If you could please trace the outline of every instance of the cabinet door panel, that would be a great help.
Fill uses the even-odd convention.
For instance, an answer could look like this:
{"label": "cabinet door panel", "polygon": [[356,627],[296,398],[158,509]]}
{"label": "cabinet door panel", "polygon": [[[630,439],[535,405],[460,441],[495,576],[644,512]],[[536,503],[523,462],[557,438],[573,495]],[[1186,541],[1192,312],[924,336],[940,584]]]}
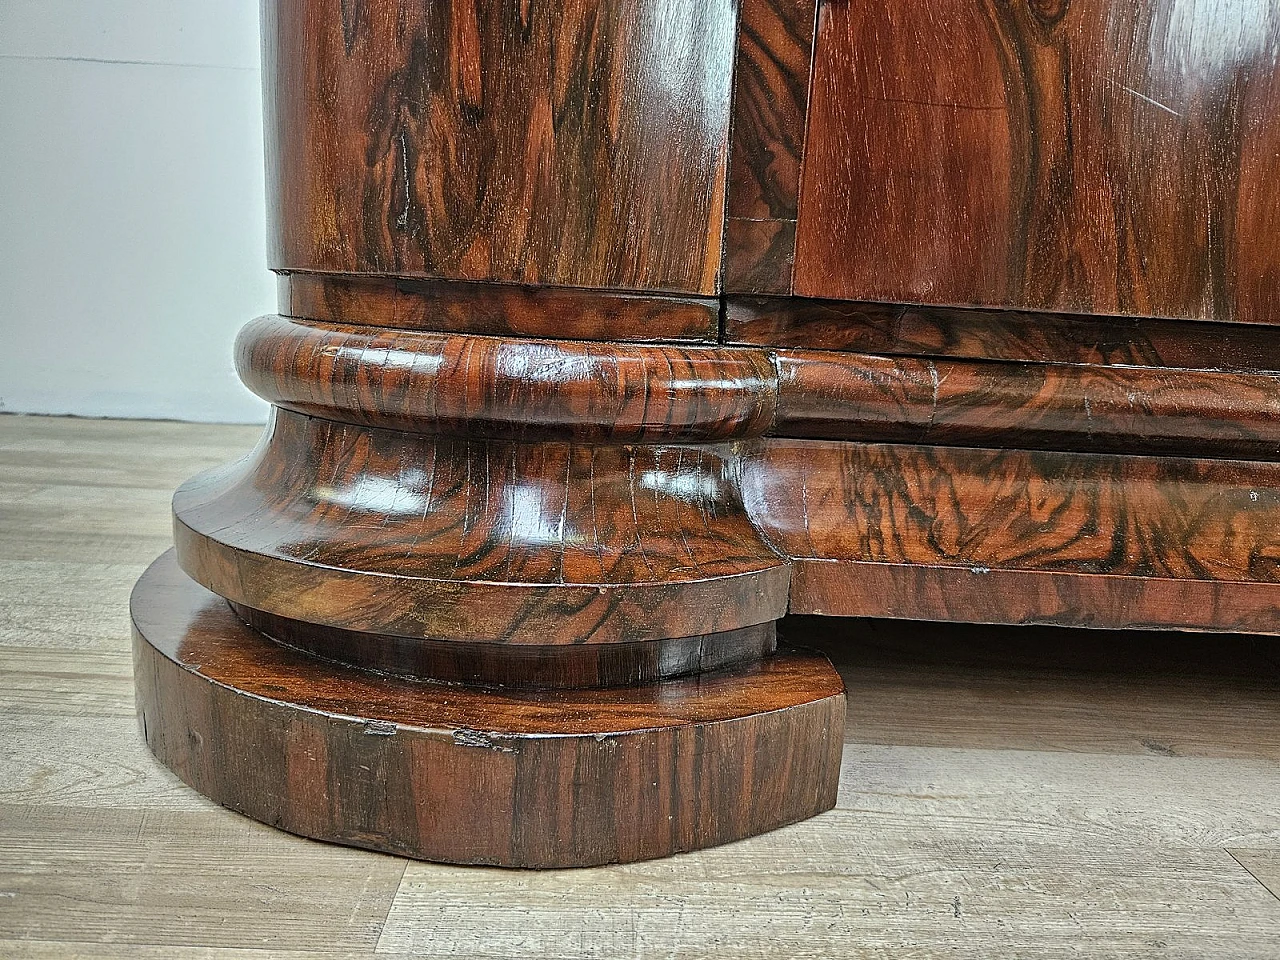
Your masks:
{"label": "cabinet door panel", "polygon": [[810,296],[1280,323],[1280,5],[1272,0],[1090,0],[830,0],[820,11],[796,246],[795,292]]}

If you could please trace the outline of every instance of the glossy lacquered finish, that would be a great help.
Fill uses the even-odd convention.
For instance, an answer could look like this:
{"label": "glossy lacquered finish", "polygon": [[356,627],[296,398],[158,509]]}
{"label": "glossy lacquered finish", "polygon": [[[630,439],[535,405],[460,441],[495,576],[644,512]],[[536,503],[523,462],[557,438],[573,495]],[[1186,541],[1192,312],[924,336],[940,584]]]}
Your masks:
{"label": "glossy lacquered finish", "polygon": [[724,449],[670,446],[601,446],[560,441],[526,444],[423,435],[344,424],[280,410],[254,456],[187,481],[174,496],[175,540],[183,569],[200,584],[243,606],[324,626],[417,638],[522,644],[635,642],[716,633],[776,620],[786,612],[787,565],[757,534],[738,501],[732,460]]}
{"label": "glossy lacquered finish", "polygon": [[792,560],[791,613],[901,617],[993,623],[1042,623],[1112,628],[1141,627],[1280,633],[1280,464],[778,439],[763,442],[743,466],[742,495],[746,510],[771,543]]}
{"label": "glossy lacquered finish", "polygon": [[1280,374],[1280,338],[1266,326],[1115,316],[1095,316],[1000,310],[961,309],[907,304],[769,297],[728,297],[725,309],[725,339],[726,343],[858,352],[872,354],[1093,365],[1163,369],[1176,379],[1180,370]]}
{"label": "glossy lacquered finish", "polygon": [[319,839],[436,860],[524,867],[562,867],[645,859],[740,839],[829,809],[835,802],[844,715],[843,685],[837,672],[818,654],[787,651],[736,669],[637,687],[559,691],[502,691],[399,679],[342,667],[286,648],[241,624],[223,600],[190,582],[167,553],[145,574],[133,593],[135,669],[141,726],[150,748],[187,783],[220,803],[284,829]]}
{"label": "glossy lacquered finish", "polygon": [[[861,567],[992,571],[1047,580],[1046,590],[1095,589],[1120,577],[1130,592],[1107,608],[1049,603],[1018,588],[984,590],[980,608],[964,607],[966,586],[952,599],[959,618],[1269,630],[1276,464],[1233,462],[1240,454],[1280,461],[1280,380],[1275,375],[1111,365],[1020,363],[881,356],[849,352],[599,344],[468,337],[264,318],[245,329],[239,363],[248,383],[281,408],[254,457],[189,481],[175,495],[175,535],[183,568],[198,582],[249,609],[326,628],[325,650],[306,641],[288,641],[334,658],[373,666],[379,657],[425,657],[423,646],[399,646],[385,638],[518,645],[681,642],[771,622],[801,604],[817,583],[838,583]],[[1124,614],[1146,580],[1179,583],[1209,599],[1190,612]],[[843,613],[905,615],[927,607],[902,582],[833,606]],[[1201,460],[1132,455],[1176,452],[1192,444]],[[1236,613],[1247,593],[1264,606],[1246,616]],[[880,446],[850,441],[886,440],[951,446]],[[348,657],[333,652],[339,642],[365,651]],[[618,376],[630,367],[654,377]],[[1043,453],[993,447],[1047,447]]]}
{"label": "glossy lacquered finish", "polygon": [[924,5],[883,0],[835,0],[822,4],[815,54],[796,246],[795,292],[806,296],[1008,307],[1261,323],[1280,322],[1280,212],[1275,185],[1280,174],[1280,16],[1271,0],[1241,0],[1235,3],[1111,0],[945,0]]}
{"label": "glossy lacquered finish", "polygon": [[1035,449],[1177,455],[1193,451],[1199,456],[1280,460],[1280,375],[1183,371],[1147,367],[978,361],[794,350],[777,352],[778,390],[777,413],[769,432],[775,436],[900,441],[946,445],[1020,446]]}
{"label": "glossy lacquered finish", "polygon": [[765,351],[675,345],[631,345],[450,335],[349,325],[302,322],[269,315],[249,323],[236,342],[237,367],[242,379],[258,396],[284,408],[347,422],[421,432],[451,432],[473,437],[516,439],[560,438],[594,442],[709,442],[761,436],[773,420],[776,400],[774,365]]}
{"label": "glossy lacquered finish", "polygon": [[[1038,324],[1025,352],[1057,347],[1065,359],[1054,363],[892,356],[853,352],[599,343],[466,336],[266,317],[251,322],[238,337],[237,364],[242,380],[260,396],[279,407],[331,420],[404,431],[514,440],[562,439],[585,443],[710,443],[770,436],[1021,446],[1050,449],[1177,455],[1193,443],[1200,456],[1280,458],[1280,374],[1268,370],[1178,369],[1135,361],[1162,348],[1168,353],[1208,356],[1209,337],[1196,338],[1189,349],[1167,333],[1163,344],[1133,342],[1106,363],[1081,364],[1071,351],[1102,353],[1102,344],[1087,342],[1088,329],[1072,331],[1078,339],[1057,343]],[[908,317],[881,311],[882,325],[866,320],[865,339],[904,342]],[[952,350],[964,356],[964,331],[919,322],[921,338],[948,336]],[[846,333],[863,317],[836,310]],[[1271,359],[1265,354],[1251,358],[1256,366]]]}
{"label": "glossy lacquered finish", "polygon": [[835,799],[844,700],[839,678],[823,658],[776,647],[776,624],[787,612],[1280,633],[1280,343],[1264,324],[1279,320],[1280,18],[1266,1],[986,0],[602,0],[592,3],[486,0],[265,0],[272,266],[280,272],[280,312],[245,327],[235,357],[244,383],[273,405],[272,423],[252,455],[189,480],[174,496],[175,551],[149,570],[134,595],[139,706],[148,743],[185,780],[223,804],[308,836],[452,862],[563,867],[640,859],[744,837],[828,809]]}
{"label": "glossy lacquered finish", "polygon": [[272,268],[594,287],[715,293],[720,267],[736,16],[733,0],[602,0],[590,3],[488,0],[266,0],[264,12],[268,123],[275,135],[269,148]]}

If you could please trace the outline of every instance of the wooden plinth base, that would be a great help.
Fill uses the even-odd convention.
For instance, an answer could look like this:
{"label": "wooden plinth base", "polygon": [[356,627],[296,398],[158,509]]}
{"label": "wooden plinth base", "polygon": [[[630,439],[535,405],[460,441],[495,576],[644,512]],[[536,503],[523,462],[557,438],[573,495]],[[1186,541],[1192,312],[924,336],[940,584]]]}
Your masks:
{"label": "wooden plinth base", "polygon": [[844,712],[843,682],[820,655],[788,649],[746,666],[643,686],[606,689],[508,691],[392,678],[329,663],[275,643],[244,624],[223,600],[182,574],[170,550],[139,581],[132,598],[138,707],[144,736],[153,752],[188,784],[225,806],[286,830],[314,838],[432,860],[525,867],[565,867],[646,859],[736,840],[814,815],[835,805]]}

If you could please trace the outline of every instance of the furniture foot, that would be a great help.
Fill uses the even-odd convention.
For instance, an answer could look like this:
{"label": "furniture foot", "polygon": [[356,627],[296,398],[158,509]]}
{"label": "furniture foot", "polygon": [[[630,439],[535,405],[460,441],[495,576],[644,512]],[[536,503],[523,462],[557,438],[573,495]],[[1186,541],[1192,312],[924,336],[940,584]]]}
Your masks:
{"label": "furniture foot", "polygon": [[630,686],[558,689],[481,687],[392,677],[335,664],[273,641],[244,623],[226,602],[186,577],[170,550],[140,580],[132,597],[139,718],[149,747],[185,782],[221,804],[285,830],[318,839],[439,861],[521,867],[565,867],[640,860],[732,841],[811,816],[835,805],[845,701],[840,677],[822,656],[793,649],[717,671]]}

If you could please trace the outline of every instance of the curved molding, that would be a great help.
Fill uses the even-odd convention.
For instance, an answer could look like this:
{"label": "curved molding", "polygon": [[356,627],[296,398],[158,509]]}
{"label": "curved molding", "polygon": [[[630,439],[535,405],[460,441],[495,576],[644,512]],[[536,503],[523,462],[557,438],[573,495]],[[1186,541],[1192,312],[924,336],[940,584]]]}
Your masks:
{"label": "curved molding", "polygon": [[268,315],[248,323],[236,341],[236,366],[246,385],[264,400],[294,411],[362,425],[418,432],[449,432],[504,439],[565,438],[591,442],[715,442],[762,436],[773,423],[778,388],[773,364],[765,351],[668,345],[596,344],[572,341],[492,338],[301,321]]}
{"label": "curved molding", "polygon": [[237,366],[253,392],[286,409],[339,421],[398,430],[514,440],[564,439],[587,443],[711,443],[771,436],[1105,452],[1177,455],[1193,449],[1201,456],[1280,460],[1280,374],[1270,373],[894,356],[834,351],[631,344],[485,337],[300,321],[270,315],[249,323],[238,340]]}
{"label": "curved molding", "polygon": [[347,630],[406,637],[527,644],[648,641],[718,633],[775,620],[786,612],[789,567],[758,535],[740,505],[733,462],[710,448],[595,446],[554,442],[527,444],[427,436],[345,424],[278,410],[256,452],[238,463],[201,474],[180,487],[174,498],[175,541],[182,567],[196,582],[236,603],[276,615]]}
{"label": "curved molding", "polygon": [[1035,364],[932,358],[894,357],[819,351],[779,351],[775,356],[779,380],[778,412],[771,433],[783,437],[924,443],[951,446],[1016,446],[1036,449],[1203,456],[1274,460],[1280,458],[1280,375],[1070,364]]}

